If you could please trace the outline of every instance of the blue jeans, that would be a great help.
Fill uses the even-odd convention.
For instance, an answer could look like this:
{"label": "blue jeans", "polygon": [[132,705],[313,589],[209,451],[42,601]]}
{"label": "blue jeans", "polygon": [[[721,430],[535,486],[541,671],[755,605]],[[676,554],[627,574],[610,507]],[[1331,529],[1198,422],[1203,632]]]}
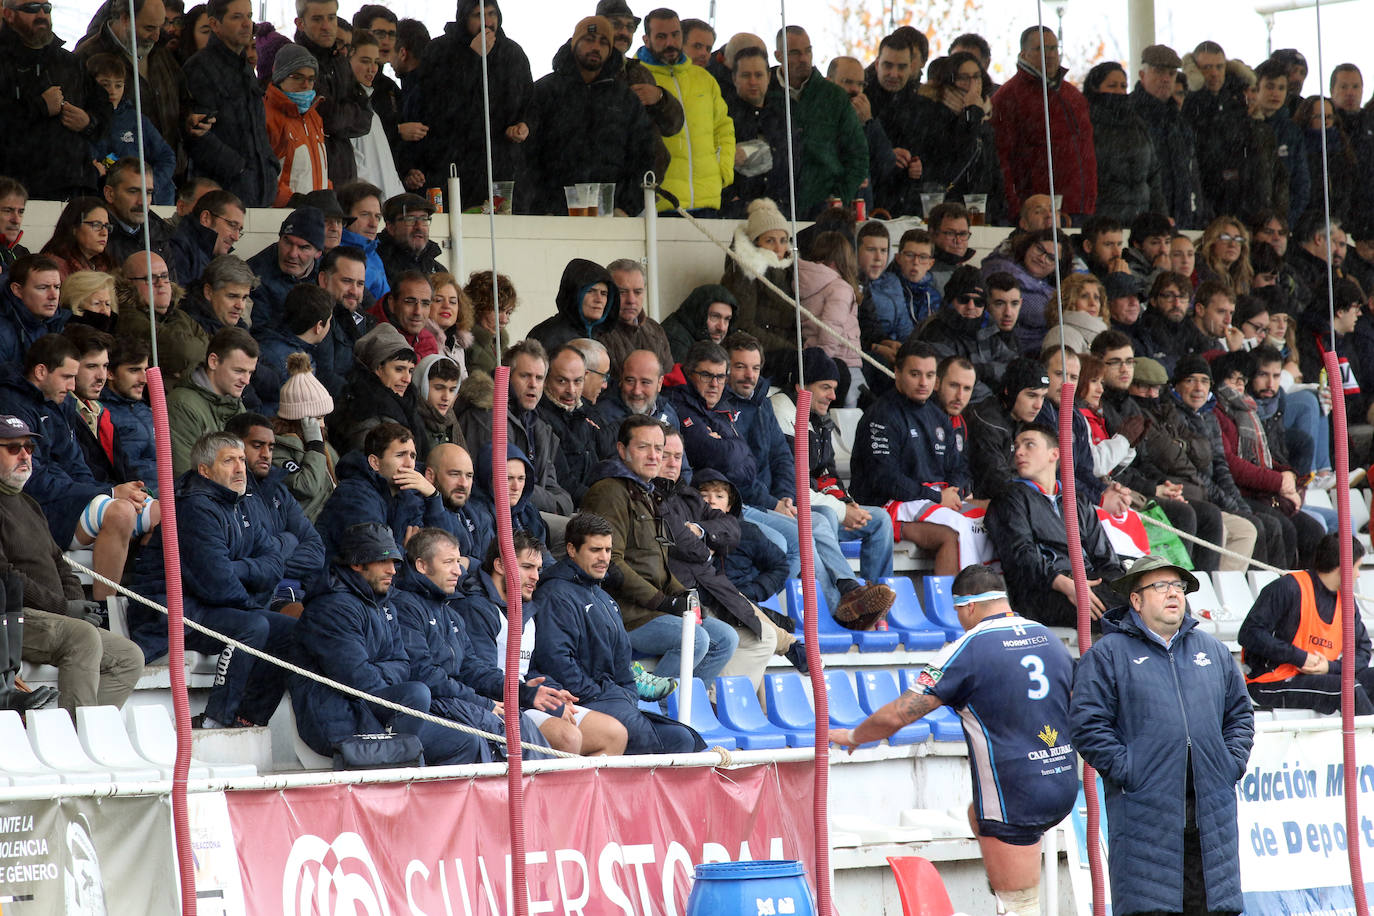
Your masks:
{"label": "blue jeans", "polygon": [[[661,656],[654,671],[660,676],[676,678],[680,672],[682,619],[672,614],[662,614],[629,632],[631,645],[636,652]],[[694,642],[693,675],[701,680],[709,687],[732,656],[738,644],[738,635],[731,625],[715,618],[707,617],[695,627]]]}
{"label": "blue jeans", "polygon": [[1334,509],[1328,509],[1324,507],[1304,506],[1301,511],[1315,518],[1322,523],[1327,533],[1335,533],[1339,531],[1338,512]]}
{"label": "blue jeans", "polygon": [[[843,579],[854,579],[855,575],[839,546],[839,521],[833,512],[823,507],[815,506],[812,511],[813,546],[817,577],[830,609],[837,609],[840,598],[837,582]],[[771,530],[781,535],[786,542],[785,551],[790,561],[788,578],[797,578],[800,570],[800,539],[796,520],[778,512],[746,506],[743,511],[744,518],[767,531]],[[889,518],[888,523],[888,547],[887,574],[891,574],[891,555],[892,536]]]}
{"label": "blue jeans", "polygon": [[[1317,471],[1332,469],[1332,457],[1328,419],[1322,412],[1315,392],[1309,391],[1290,392],[1285,395],[1283,422],[1286,429],[1299,429],[1312,439],[1313,453],[1310,470]],[[1304,471],[1294,458],[1294,468],[1300,475]]]}
{"label": "blue jeans", "polygon": [[861,540],[860,561],[860,575],[868,582],[893,576],[893,557],[894,535],[890,514],[882,507],[861,506],[872,517],[864,527],[852,530],[838,526],[838,537],[840,541]]}

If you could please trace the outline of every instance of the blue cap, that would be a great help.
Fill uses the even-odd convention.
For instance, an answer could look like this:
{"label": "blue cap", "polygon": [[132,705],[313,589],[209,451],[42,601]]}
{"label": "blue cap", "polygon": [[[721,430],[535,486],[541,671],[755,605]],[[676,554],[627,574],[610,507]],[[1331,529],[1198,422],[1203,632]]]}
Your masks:
{"label": "blue cap", "polygon": [[338,561],[346,565],[360,565],[384,560],[401,561],[403,557],[402,551],[397,547],[394,535],[388,526],[376,522],[355,524],[347,528],[340,539],[338,550]]}
{"label": "blue cap", "polygon": [[287,215],[281,225],[279,236],[292,235],[309,243],[323,252],[325,243],[325,220],[323,212],[316,207],[307,205],[299,207]]}

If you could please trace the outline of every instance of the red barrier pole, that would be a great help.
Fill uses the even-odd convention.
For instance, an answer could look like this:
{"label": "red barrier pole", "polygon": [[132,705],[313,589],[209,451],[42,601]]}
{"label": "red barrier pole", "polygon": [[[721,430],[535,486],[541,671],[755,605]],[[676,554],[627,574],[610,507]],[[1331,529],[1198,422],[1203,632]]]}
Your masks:
{"label": "red barrier pole", "polygon": [[1368,907],[1362,873],[1361,851],[1363,844],[1354,839],[1361,835],[1358,802],[1358,774],[1355,750],[1354,721],[1355,625],[1353,561],[1349,487],[1349,461],[1346,404],[1339,383],[1342,377],[1335,351],[1327,350],[1322,353],[1328,379],[1333,380],[1332,403],[1334,434],[1333,439],[1335,466],[1338,484],[1335,488],[1339,523],[1341,576],[1340,587],[1342,629],[1341,708],[1343,752],[1343,780],[1348,858],[1352,890],[1358,916],[1368,916]]}
{"label": "red barrier pole", "polygon": [[[1090,591],[1087,582],[1076,504],[1073,451],[1074,384],[1065,380],[1059,398],[1059,431],[1061,504],[1075,589],[1078,617],[1077,624],[1080,656],[1087,652],[1091,645]],[[1091,877],[1094,916],[1105,916],[1105,885],[1100,845],[1100,818],[1099,797],[1095,770],[1084,761],[1083,768],[1083,785],[1087,811],[1087,831],[1086,844]],[[1057,861],[1050,866],[1057,867]]]}
{"label": "red barrier pole", "polygon": [[822,660],[818,644],[816,587],[810,497],[809,419],[812,393],[801,387],[798,391],[794,429],[794,454],[797,518],[800,546],[801,576],[804,600],[804,639],[814,698],[815,716],[814,752],[814,801],[813,814],[816,896],[818,913],[827,916],[832,913],[828,821],[828,793],[829,727],[828,704]]}
{"label": "red barrier pole", "polygon": [[525,836],[523,816],[523,775],[521,750],[519,690],[521,656],[520,652],[523,629],[521,582],[518,561],[514,548],[506,464],[509,367],[501,366],[495,370],[492,417],[491,487],[495,497],[497,534],[504,571],[507,611],[507,640],[505,666],[504,707],[507,754],[508,813],[511,842],[511,895],[516,916],[528,916],[528,903],[525,863]]}
{"label": "red barrier pole", "polygon": [[177,742],[171,797],[183,916],[195,916],[197,909],[194,860],[189,833],[187,802],[187,782],[191,757],[191,727],[184,661],[184,613],[175,500],[175,484],[164,386],[160,368],[154,366],[147,369],[147,385],[154,423],[164,565],[168,613],[168,656],[170,685],[173,702]]}

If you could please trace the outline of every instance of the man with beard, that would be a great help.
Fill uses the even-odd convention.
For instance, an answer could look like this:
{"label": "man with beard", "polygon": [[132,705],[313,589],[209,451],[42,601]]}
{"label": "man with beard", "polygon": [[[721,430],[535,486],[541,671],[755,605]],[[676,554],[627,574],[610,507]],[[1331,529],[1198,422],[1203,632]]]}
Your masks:
{"label": "man with beard", "polygon": [[429,276],[443,269],[438,259],[442,249],[430,237],[430,227],[434,211],[433,206],[427,199],[416,194],[406,193],[388,199],[383,206],[384,230],[378,235],[377,253],[383,264],[389,285],[393,290],[398,286],[401,275],[412,271]]}
{"label": "man with beard", "polygon": [[[637,215],[643,210],[642,178],[654,165],[655,134],[643,106],[619,76],[623,67],[621,55],[613,49],[611,23],[602,16],[584,17],[575,27],[572,39],[555,54],[552,72],[535,82],[530,108],[531,138],[527,151],[528,193],[521,195],[521,212],[563,215],[568,211],[562,187],[583,182],[614,183],[614,208],[618,214]],[[596,124],[596,130],[585,130],[587,124]]]}
{"label": "man with beard", "polygon": [[[160,255],[167,250],[173,231],[168,223],[149,209],[153,199],[153,174],[151,168],[144,175],[141,171],[143,165],[137,158],[126,157],[109,166],[102,193],[110,214],[111,225],[105,254],[118,263],[130,255],[144,250],[143,228],[146,221],[152,251]],[[172,276],[174,282],[188,283],[197,278]]]}
{"label": "man with beard", "polygon": [[4,29],[0,31],[0,122],[7,126],[0,144],[0,172],[22,181],[34,199],[59,200],[94,192],[100,181],[89,152],[89,143],[104,135],[110,112],[107,98],[74,55],[52,33],[51,4],[33,4],[7,0],[3,6]]}
{"label": "man with beard", "polygon": [[158,482],[153,419],[150,406],[144,401],[150,348],[146,340],[129,337],[114,338],[108,353],[108,379],[99,396],[122,444],[125,458],[135,478],[143,480],[150,495],[157,496]]}
{"label": "man with beard", "polygon": [[366,289],[365,254],[353,246],[339,246],[329,250],[321,260],[317,281],[332,297],[334,304],[328,337],[318,345],[330,352],[320,363],[328,366],[327,371],[317,373],[320,380],[334,397],[342,396],[346,376],[354,361],[354,348],[358,341],[375,326],[376,320],[361,309]]}
{"label": "man with beard", "polygon": [[653,75],[644,64],[630,54],[635,32],[641,20],[633,14],[624,0],[598,0],[594,15],[605,18],[612,24],[614,49],[622,55],[624,63],[616,78],[626,84],[633,91],[649,118],[654,132],[654,174],[660,178],[665,175],[671,158],[662,138],[678,133],[684,125],[683,106],[676,96],[658,86]]}
{"label": "man with beard", "polygon": [[[630,353],[620,366],[619,379],[616,390],[600,401],[601,414],[609,428],[616,429],[628,415],[650,415],[674,429],[680,426],[678,414],[671,401],[661,395],[663,367],[654,353],[648,350],[637,350]],[[612,458],[613,454],[605,454],[604,458]]]}
{"label": "man with beard", "polygon": [[665,369],[673,362],[681,363],[694,343],[705,340],[720,344],[731,330],[738,309],[735,297],[727,288],[718,284],[707,284],[694,288],[676,310],[665,319],[663,325],[672,353],[672,361],[662,364]]}
{"label": "man with beard", "polygon": [[437,525],[457,538],[463,557],[469,561],[475,557],[484,557],[488,547],[495,535],[494,519],[482,501],[473,499],[474,467],[471,455],[462,447],[449,442],[435,447],[426,458],[425,476],[440,493],[445,511]]}
{"label": "man with beard", "polygon": [[[246,261],[260,280],[259,292],[254,298],[253,325],[260,332],[280,320],[286,295],[293,285],[310,280],[325,248],[325,225],[323,212],[312,206],[303,206],[287,214],[281,224],[277,242],[266,247]],[[342,372],[349,362],[335,363]]]}
{"label": "man with beard", "polygon": [[1149,306],[1139,320],[1143,332],[1156,342],[1161,350],[1159,355],[1149,355],[1170,371],[1179,356],[1197,349],[1203,343],[1195,326],[1187,320],[1193,285],[1187,276],[1169,270],[1157,274],[1148,292]]}
{"label": "man with beard", "polygon": [[1016,350],[1006,342],[995,325],[984,327],[987,298],[978,268],[966,265],[956,269],[944,286],[942,308],[925,323],[920,331],[920,338],[931,344],[941,358],[957,356],[967,359],[978,373],[972,397],[975,402],[991,397],[1008,363],[1017,356]]}
{"label": "man with beard", "polygon": [[599,461],[596,446],[601,433],[600,423],[591,417],[585,408],[582,394],[586,379],[586,366],[582,354],[569,344],[555,350],[551,357],[543,395],[537,407],[538,415],[550,425],[559,441],[560,460],[558,464],[559,482],[578,505],[588,488],[593,468]]}
{"label": "man with beard", "polygon": [[651,350],[656,354],[663,366],[670,366],[674,362],[667,337],[662,326],[647,315],[645,270],[639,260],[622,258],[611,262],[606,267],[619,294],[619,313],[600,327],[598,338],[605,347],[612,365],[620,366],[633,350]]}

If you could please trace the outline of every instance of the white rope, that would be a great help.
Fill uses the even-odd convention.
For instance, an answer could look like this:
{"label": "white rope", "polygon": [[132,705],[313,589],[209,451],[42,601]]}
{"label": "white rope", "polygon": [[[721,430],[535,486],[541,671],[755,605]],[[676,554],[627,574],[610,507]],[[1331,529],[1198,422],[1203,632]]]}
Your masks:
{"label": "white rope", "polygon": [[755,275],[751,269],[730,246],[718,240],[694,217],[679,203],[675,211],[692,225],[736,263],[749,276],[753,276],[769,290],[784,301],[790,304],[802,315],[806,316],[823,330],[890,378],[896,378],[893,370],[864,351],[847,338],[843,333],[833,328],[808,309],[801,305],[798,300],[784,291],[762,274]]}
{"label": "white rope", "polygon": [[[456,730],[503,744],[508,744],[506,737],[491,733],[421,711],[372,695],[277,658],[252,646],[226,636],[188,618],[183,618],[184,625],[207,636],[286,670],[334,689],[340,692],[401,714],[409,715],[429,723]],[[115,590],[130,599],[166,615],[170,613],[168,609],[101,575],[64,555],[64,559],[70,567]],[[522,748],[556,757],[577,759],[577,755],[538,745],[521,742]]]}
{"label": "white rope", "polygon": [[1206,541],[1201,538],[1178,529],[1169,524],[1144,513],[1137,513],[1142,521],[1170,532],[1183,539],[1204,547],[1222,555],[1256,567],[1260,569],[1282,575],[1289,571],[1257,560],[1226,548]]}

